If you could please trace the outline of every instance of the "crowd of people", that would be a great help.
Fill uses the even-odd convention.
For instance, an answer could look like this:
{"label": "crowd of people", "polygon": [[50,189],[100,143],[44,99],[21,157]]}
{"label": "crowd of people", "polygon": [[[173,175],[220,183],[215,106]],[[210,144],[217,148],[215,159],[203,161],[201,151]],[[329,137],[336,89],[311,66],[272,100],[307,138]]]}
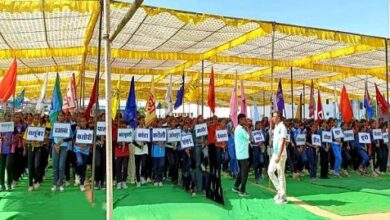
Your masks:
{"label": "crowd of people", "polygon": [[[181,129],[183,135],[193,135],[194,147],[182,149],[179,142],[140,142],[135,140],[131,143],[117,142],[118,128],[126,128],[130,127],[120,113],[117,117],[113,122],[113,170],[116,189],[126,189],[129,183],[141,187],[146,184],[152,184],[156,187],[162,187],[165,180],[180,186],[193,195],[205,193],[207,185],[204,180],[206,172],[220,179],[223,176],[237,179],[232,190],[243,196],[249,196],[245,188],[249,173],[253,174],[255,183],[259,183],[269,176],[278,191],[275,201],[282,204],[285,200],[285,184],[284,169],[296,180],[306,175],[314,182],[319,177],[325,179],[331,176],[336,178],[347,177],[353,172],[357,172],[364,176],[369,175],[384,175],[387,171],[389,152],[389,143],[371,138],[371,144],[359,143],[358,132],[367,132],[371,134],[373,129],[380,129],[387,133],[387,123],[383,120],[354,120],[349,123],[344,123],[332,118],[320,121],[311,119],[300,121],[293,119],[282,119],[281,114],[274,114],[271,121],[266,117],[259,121],[253,121],[240,114],[238,118],[239,125],[235,127],[230,119],[214,117],[205,119],[201,116],[196,118],[167,116],[163,118],[158,118],[150,125],[146,127],[144,118],[138,114],[137,128],[154,128]],[[0,132],[0,190],[13,190],[24,176],[28,176],[28,190],[33,191],[39,188],[41,183],[48,180],[52,173],[52,191],[63,191],[72,184],[84,192],[86,182],[91,173],[89,168],[92,162],[92,155],[95,154],[95,180],[94,185],[96,189],[104,189],[106,173],[106,144],[105,135],[97,136],[95,152],[90,144],[77,144],[74,137],[77,129],[94,129],[94,120],[86,118],[83,113],[59,112],[58,122],[71,124],[72,132],[70,138],[53,138],[49,116],[18,112],[4,114],[3,122],[14,121],[14,132]],[[338,127],[344,130],[354,130],[354,140],[348,141],[333,138],[332,143],[323,143],[319,146],[312,143],[312,136]],[[25,131],[29,126],[46,128],[46,134],[43,142],[27,140]],[[197,137],[194,130],[195,125],[207,123],[208,135]],[[216,136],[217,130],[227,130],[228,141],[218,142]],[[306,135],[306,143],[298,145],[296,139],[299,134]],[[255,141],[253,131],[262,132],[263,141]],[[99,117],[99,121],[104,121],[104,112]],[[274,176],[277,170],[278,177]]]}

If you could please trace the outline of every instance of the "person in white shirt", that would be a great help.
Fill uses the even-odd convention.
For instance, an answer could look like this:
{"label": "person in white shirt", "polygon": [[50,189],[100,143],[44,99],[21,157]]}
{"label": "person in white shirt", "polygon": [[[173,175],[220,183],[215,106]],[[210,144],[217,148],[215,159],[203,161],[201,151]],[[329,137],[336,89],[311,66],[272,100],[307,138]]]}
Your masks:
{"label": "person in white shirt", "polygon": [[[273,152],[268,169],[268,174],[277,192],[276,196],[274,198],[276,204],[282,204],[286,202],[286,189],[285,168],[285,164],[287,159],[286,146],[287,129],[286,128],[282,121],[282,116],[280,112],[275,112],[272,119],[275,124],[273,139]],[[277,176],[275,175],[275,171],[277,171]]]}

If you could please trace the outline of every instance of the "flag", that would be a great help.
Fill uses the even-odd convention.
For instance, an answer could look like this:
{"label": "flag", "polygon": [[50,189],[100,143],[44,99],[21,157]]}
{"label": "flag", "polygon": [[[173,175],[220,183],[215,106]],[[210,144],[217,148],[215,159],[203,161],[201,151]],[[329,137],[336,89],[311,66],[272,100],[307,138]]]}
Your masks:
{"label": "flag", "polygon": [[124,117],[125,121],[129,123],[132,128],[136,128],[137,126],[137,108],[136,99],[135,88],[134,77],[133,75],[131,82],[130,89],[127,101],[126,106],[124,113]]}
{"label": "flag", "polygon": [[61,93],[60,80],[59,74],[57,73],[52,97],[51,101],[50,116],[50,122],[52,126],[53,124],[53,123],[57,121],[57,118],[60,111],[61,113],[62,109],[63,101]]}
{"label": "flag", "polygon": [[150,125],[156,118],[156,103],[155,96],[154,81],[154,77],[152,77],[152,81],[150,93],[149,93],[145,109],[145,123],[146,127]]}
{"label": "flag", "polygon": [[23,89],[12,102],[12,104],[15,108],[19,108],[22,104],[24,100],[25,93],[25,89]]}
{"label": "flag", "polygon": [[174,107],[175,111],[177,109],[183,104],[184,93],[185,77],[183,72],[182,78],[182,82],[180,88],[177,92],[176,99],[176,103],[175,101]]}
{"label": "flag", "polygon": [[216,105],[215,100],[215,84],[214,71],[212,66],[211,71],[211,75],[209,84],[208,99],[208,105],[212,113],[215,114],[215,109]]}
{"label": "flag", "polygon": [[387,115],[389,112],[389,105],[385,98],[384,97],[380,92],[375,82],[376,96],[376,97],[378,109],[382,115]]}
{"label": "flag", "polygon": [[237,74],[236,72],[235,79],[235,85],[232,91],[230,102],[230,117],[234,127],[236,127],[238,124],[238,111],[237,94]]}
{"label": "flag", "polygon": [[185,87],[185,91],[187,91],[185,94],[185,96],[186,100],[190,102],[197,101],[199,100],[200,89],[198,89],[198,82],[200,73],[196,73],[187,84]]}
{"label": "flag", "polygon": [[316,106],[315,106],[314,89],[313,80],[311,81],[310,94],[309,111],[309,118],[314,118],[315,114]]}
{"label": "flag", "polygon": [[247,107],[246,94],[245,94],[243,81],[241,79],[241,113],[245,115],[247,115]]}
{"label": "flag", "polygon": [[172,73],[170,76],[170,80],[167,90],[166,96],[167,110],[167,115],[171,114],[173,110],[173,105],[172,88]]}
{"label": "flag", "polygon": [[372,119],[374,116],[374,110],[370,96],[368,91],[367,80],[365,82],[365,86],[364,103],[364,107],[366,110],[366,114],[368,119]]}
{"label": "flag", "polygon": [[14,94],[16,89],[17,75],[17,62],[15,57],[14,59],[10,66],[8,70],[5,74],[3,78],[0,83],[0,100],[4,103],[6,103],[10,97]]}
{"label": "flag", "polygon": [[348,123],[352,120],[353,116],[353,112],[352,108],[345,85],[344,84],[341,93],[339,108],[341,113],[342,118],[344,122]]}
{"label": "flag", "polygon": [[320,90],[318,90],[318,94],[317,109],[317,120],[319,121],[324,119],[323,108],[321,99]]}
{"label": "flag", "polygon": [[113,98],[112,102],[112,106],[111,110],[112,114],[112,119],[115,119],[119,108],[120,106],[120,98],[121,78],[120,76],[116,86],[112,91],[112,98]]}
{"label": "flag", "polygon": [[48,78],[48,73],[46,73],[45,76],[45,78],[42,86],[40,95],[36,105],[36,112],[38,112],[38,113],[42,111],[43,106],[45,97],[46,97],[47,84]]}
{"label": "flag", "polygon": [[278,89],[276,95],[276,99],[277,111],[281,113],[282,114],[283,114],[284,108],[285,107],[284,102],[283,92],[282,88],[281,79],[279,81]]}
{"label": "flag", "polygon": [[252,117],[254,125],[257,121],[260,121],[260,117],[257,105],[255,104],[254,103],[253,110],[253,115]]}
{"label": "flag", "polygon": [[277,97],[276,94],[273,94],[271,98],[272,106],[271,105],[272,111],[273,112],[274,112],[278,111],[277,100],[276,101]]}
{"label": "flag", "polygon": [[64,98],[63,105],[63,110],[67,112],[68,111],[71,109],[75,109],[77,105],[77,99],[76,88],[75,77],[73,73],[68,85],[66,94]]}
{"label": "flag", "polygon": [[298,105],[296,113],[295,118],[296,119],[300,121],[302,120],[302,97],[303,99],[302,94],[301,92],[300,97],[299,105]]}
{"label": "flag", "polygon": [[99,79],[95,77],[94,84],[92,90],[91,96],[87,107],[84,112],[84,116],[87,120],[88,121],[91,117],[91,113],[93,108],[97,101],[97,83],[99,83]]}

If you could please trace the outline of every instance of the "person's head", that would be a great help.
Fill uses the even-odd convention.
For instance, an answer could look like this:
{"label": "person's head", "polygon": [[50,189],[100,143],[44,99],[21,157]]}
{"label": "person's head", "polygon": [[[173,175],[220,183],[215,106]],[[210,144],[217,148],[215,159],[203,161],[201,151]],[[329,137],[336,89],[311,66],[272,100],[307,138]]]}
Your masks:
{"label": "person's head", "polygon": [[255,130],[260,130],[262,127],[262,123],[259,121],[258,120],[255,124]]}
{"label": "person's head", "polygon": [[4,116],[4,121],[6,121],[6,122],[11,120],[11,114],[9,113],[5,113]]}
{"label": "person's head", "polygon": [[22,115],[20,113],[16,113],[15,115],[14,113],[14,122],[17,123],[21,123],[22,121]]}
{"label": "person's head", "polygon": [[246,123],[247,123],[245,114],[239,114],[238,117],[238,123],[242,126],[246,125]]}
{"label": "person's head", "polygon": [[84,129],[85,128],[86,128],[88,123],[87,122],[86,118],[84,117],[79,117],[79,122],[78,120],[79,127]]}
{"label": "person's head", "polygon": [[58,115],[58,121],[60,122],[64,122],[65,120],[65,116],[63,112],[61,110]]}
{"label": "person's head", "polygon": [[35,114],[33,117],[32,123],[37,125],[38,124],[41,122],[41,118],[39,114]]}
{"label": "person's head", "polygon": [[279,124],[282,120],[282,114],[279,112],[277,111],[273,113],[273,117],[272,119],[275,124]]}

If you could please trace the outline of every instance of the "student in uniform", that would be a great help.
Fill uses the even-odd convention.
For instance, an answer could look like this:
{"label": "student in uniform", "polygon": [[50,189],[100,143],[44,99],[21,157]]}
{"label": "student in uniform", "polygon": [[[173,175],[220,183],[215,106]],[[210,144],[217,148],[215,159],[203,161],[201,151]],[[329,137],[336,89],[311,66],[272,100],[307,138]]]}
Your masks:
{"label": "student in uniform", "polygon": [[[320,151],[320,178],[323,179],[328,179],[329,165],[329,143],[322,142],[321,148],[319,149]],[[325,131],[329,131],[327,122],[325,120],[321,122],[320,125],[319,133],[322,139],[322,132]]]}
{"label": "student in uniform", "polygon": [[319,126],[315,123],[313,123],[311,127],[311,129],[309,129],[306,135],[306,145],[307,147],[306,152],[308,157],[309,175],[311,180],[316,180],[317,176],[317,168],[318,158],[317,154],[318,150],[319,147],[313,144],[312,141],[312,136],[318,133],[316,131],[318,127]]}
{"label": "student in uniform", "polygon": [[[352,149],[351,148],[352,144],[351,142],[353,141],[347,141],[343,140],[341,153],[342,155],[342,161],[343,174],[348,177],[349,175],[348,169],[350,165],[352,162],[352,158],[351,153]],[[350,129],[351,127],[346,123],[342,123],[341,126],[344,132]]]}
{"label": "student in uniform", "polygon": [[[223,157],[227,149],[227,141],[223,141],[219,142],[218,141],[216,137],[215,148],[216,146],[215,163],[215,174],[219,179],[221,176],[221,171],[222,167]],[[216,128],[215,132],[219,130],[226,130],[226,125],[224,121],[222,120],[221,119],[216,127]]]}
{"label": "student in uniform", "polygon": [[24,141],[23,138],[26,127],[26,125],[23,120],[22,118],[22,114],[20,113],[15,113],[14,118],[14,122],[15,124],[13,137],[12,142],[12,151],[15,152],[15,163],[13,167],[14,171],[14,181],[13,185],[16,185],[21,179],[25,172],[26,167],[27,163],[27,152],[24,145]]}
{"label": "student in uniform", "polygon": [[[146,143],[134,140],[132,144],[134,149],[135,161],[136,184],[137,187],[142,187],[140,186],[146,183],[146,161],[148,153],[148,147]],[[139,122],[138,127],[140,128],[144,128],[144,126],[143,122]]]}
{"label": "student in uniform", "polygon": [[[153,172],[154,186],[158,186],[162,187],[163,185],[163,175],[165,160],[165,142],[159,141],[153,141],[152,144],[152,154],[151,152],[153,167]],[[156,127],[161,129],[162,125],[163,124],[159,123]]]}
{"label": "student in uniform", "polygon": [[[113,141],[115,160],[115,170],[117,189],[127,189],[127,185],[126,183],[128,172],[129,150],[129,146],[127,143],[121,142],[117,142],[118,129],[117,128],[113,130]],[[121,118],[119,127],[122,128],[126,128],[127,126],[126,122],[122,119]]]}
{"label": "student in uniform", "polygon": [[[253,168],[255,175],[255,182],[257,185],[260,181],[262,177],[262,170],[264,166],[265,158],[265,147],[264,142],[260,142],[256,143],[254,139],[256,137],[254,137],[251,132],[251,144],[253,155]],[[255,125],[255,131],[260,131],[264,138],[265,136],[264,131],[263,131],[261,122],[259,120]]]}
{"label": "student in uniform", "polygon": [[[80,191],[83,192],[85,191],[85,185],[84,187],[85,182],[87,165],[88,156],[89,156],[91,148],[91,144],[83,144],[75,143],[74,146],[74,150],[76,158],[76,172],[78,175],[80,179]],[[88,129],[87,126],[87,121],[84,116],[80,117],[78,123],[78,127],[75,129]]]}
{"label": "student in uniform", "polygon": [[[14,178],[15,173],[14,175],[15,170],[13,169],[15,156],[14,152],[11,147],[12,143],[12,140],[13,132],[1,132],[0,135],[0,187],[0,191],[2,191],[6,190],[11,191],[12,187],[12,182]],[[4,122],[10,122],[11,120],[11,114],[5,112],[4,117]],[[7,185],[5,185],[5,171],[7,171]]]}
{"label": "student in uniform", "polygon": [[[359,143],[359,137],[358,135],[359,129],[355,127],[354,130],[355,139],[354,140],[354,147],[357,151],[360,157],[361,161],[359,168],[359,170],[362,176],[365,176],[366,174],[366,169],[368,165],[369,161],[369,158],[367,150],[367,146],[368,145]],[[360,129],[361,132],[365,132],[366,130],[363,125]]]}
{"label": "student in uniform", "polygon": [[[340,174],[342,162],[341,150],[342,146],[342,142],[341,138],[337,138],[337,139],[333,137],[332,147],[332,151],[334,156],[334,167],[332,167],[332,174],[337,177],[341,177]],[[333,134],[333,130],[337,128],[338,124],[338,122],[335,118],[332,122],[332,136],[334,136]]]}

